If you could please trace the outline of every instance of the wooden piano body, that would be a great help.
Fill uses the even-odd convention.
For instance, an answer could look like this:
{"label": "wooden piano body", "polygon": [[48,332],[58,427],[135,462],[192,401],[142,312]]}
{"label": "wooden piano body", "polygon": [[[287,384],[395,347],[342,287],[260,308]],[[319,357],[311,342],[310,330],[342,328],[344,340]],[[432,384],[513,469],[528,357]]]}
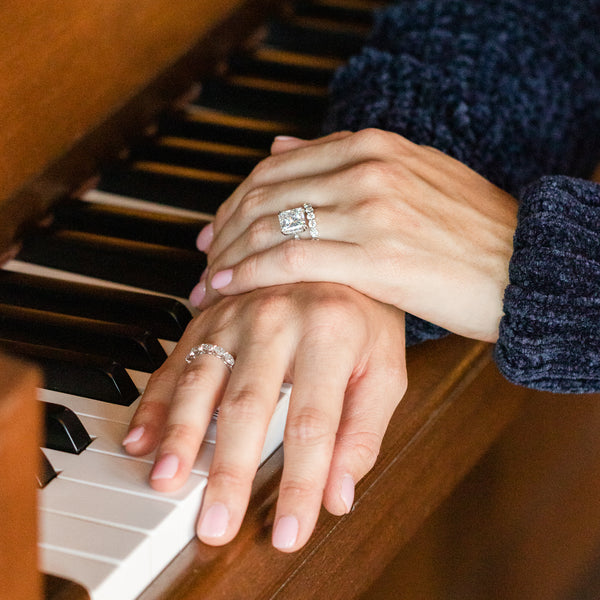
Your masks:
{"label": "wooden piano body", "polygon": [[[238,538],[224,548],[208,548],[193,540],[143,594],[143,599],[283,598],[444,599],[454,598],[547,599],[593,598],[599,589],[594,567],[600,556],[600,484],[596,475],[600,466],[599,397],[570,397],[536,393],[508,384],[494,368],[489,345],[452,337],[412,349],[408,355],[409,390],[393,418],[376,467],[358,484],[354,511],[339,519],[323,513],[309,545],[293,555],[279,554],[269,546],[269,520],[275,500],[283,453],[276,452],[258,474],[249,513]],[[119,0],[16,3],[9,0],[0,7],[3,34],[0,40],[0,114],[4,115],[0,146],[0,250],[10,256],[14,241],[58,199],[84,184],[104,160],[121,152],[164,107],[182,95],[198,77],[218,69],[222,59],[258,25],[273,2],[139,0],[132,2]],[[0,459],[5,479],[0,489],[0,599],[83,598],[77,586],[39,576],[36,567],[35,465],[40,435],[34,397],[40,381],[37,370],[10,357],[0,361]]]}

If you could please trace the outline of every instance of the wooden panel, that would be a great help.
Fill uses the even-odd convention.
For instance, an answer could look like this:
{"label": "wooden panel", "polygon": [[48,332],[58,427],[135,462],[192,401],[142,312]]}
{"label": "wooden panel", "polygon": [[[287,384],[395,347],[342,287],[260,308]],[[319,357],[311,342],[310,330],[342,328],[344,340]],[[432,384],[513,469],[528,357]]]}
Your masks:
{"label": "wooden panel", "polygon": [[410,386],[388,429],[376,467],[357,485],[355,506],[350,514],[340,518],[323,513],[308,545],[293,555],[280,554],[270,546],[270,529],[283,453],[278,452],[269,460],[257,479],[249,512],[238,537],[224,548],[212,548],[192,541],[140,600],[176,599],[180,600],[229,598],[248,600],[282,598],[289,600],[310,597],[315,599],[356,598],[371,585],[386,565],[458,483],[515,415],[524,393],[523,389],[512,386],[501,377],[491,361],[489,345],[455,337],[449,338],[410,349],[408,362]]}
{"label": "wooden panel", "polygon": [[14,600],[37,600],[41,591],[37,572],[36,513],[36,477],[39,448],[36,388],[40,382],[37,371],[23,363],[2,356],[0,360],[0,380],[2,384],[0,395],[0,462],[3,477],[0,489],[0,597]]}
{"label": "wooden panel", "polygon": [[0,38],[0,112],[3,116],[3,133],[0,139],[0,188],[3,198],[10,196],[28,179],[68,150],[79,139],[117,109],[152,78],[181,56],[204,33],[227,14],[240,0],[191,0],[174,2],[167,0],[64,0],[55,2],[10,0],[0,3],[2,34]]}

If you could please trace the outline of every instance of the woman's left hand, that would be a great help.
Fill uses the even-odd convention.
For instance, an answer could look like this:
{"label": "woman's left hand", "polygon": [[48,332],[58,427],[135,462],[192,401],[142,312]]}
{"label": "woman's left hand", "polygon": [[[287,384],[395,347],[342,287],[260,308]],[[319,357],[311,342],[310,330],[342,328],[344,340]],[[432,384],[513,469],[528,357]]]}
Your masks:
{"label": "woman's left hand", "polygon": [[[197,246],[208,254],[208,270],[191,294],[192,303],[204,309],[222,295],[237,294],[261,287],[303,281],[328,281],[346,284],[379,301],[391,304],[461,335],[493,342],[497,339],[504,289],[508,282],[508,268],[516,222],[517,204],[514,198],[456,160],[433,148],[416,145],[397,134],[371,129],[355,133],[341,132],[312,141],[276,137],[271,156],[261,162],[219,210],[213,223],[200,233]],[[320,240],[313,242],[306,231],[300,239],[290,239],[281,232],[277,213],[304,205],[307,201],[313,206]]]}

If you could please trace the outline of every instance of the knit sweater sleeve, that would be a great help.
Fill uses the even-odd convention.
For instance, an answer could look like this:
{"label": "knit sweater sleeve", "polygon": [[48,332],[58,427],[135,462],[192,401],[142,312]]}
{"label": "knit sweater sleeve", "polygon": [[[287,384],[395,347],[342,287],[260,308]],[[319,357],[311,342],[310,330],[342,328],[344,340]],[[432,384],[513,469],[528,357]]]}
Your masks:
{"label": "knit sweater sleeve", "polygon": [[[558,3],[536,0],[400,0],[377,14],[371,37],[359,55],[338,71],[331,85],[331,104],[324,131],[376,127],[399,133],[417,143],[432,145],[463,162],[516,197],[525,185],[549,173],[586,178],[600,158],[600,31],[600,2],[596,0],[568,0]],[[445,330],[407,314],[407,345],[447,334]],[[503,371],[515,382],[532,384],[522,372],[506,367]],[[535,307],[523,298],[522,311],[535,311]],[[512,352],[505,343],[502,351],[507,358]]]}
{"label": "knit sweater sleeve", "polygon": [[499,339],[495,349],[496,363],[508,379],[538,389],[567,392],[585,392],[600,391],[600,184],[561,176],[543,178],[526,188],[522,197],[509,272],[510,283],[505,292],[504,307],[505,314],[501,322]]}

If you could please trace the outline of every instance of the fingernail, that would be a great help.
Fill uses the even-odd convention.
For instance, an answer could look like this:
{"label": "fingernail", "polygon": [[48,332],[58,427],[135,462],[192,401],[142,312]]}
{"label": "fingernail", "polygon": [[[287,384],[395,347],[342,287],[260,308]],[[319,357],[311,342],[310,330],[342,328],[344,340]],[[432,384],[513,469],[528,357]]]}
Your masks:
{"label": "fingernail", "polygon": [[297,538],[299,527],[297,519],[292,516],[286,516],[279,519],[274,530],[272,540],[273,546],[279,549],[290,549],[295,543]]}
{"label": "fingernail", "polygon": [[225,534],[229,520],[229,512],[226,506],[221,503],[215,503],[207,510],[201,522],[200,527],[198,532],[201,537],[210,537],[212,538],[221,537]]}
{"label": "fingernail", "polygon": [[232,269],[229,269],[217,272],[212,278],[211,285],[213,289],[220,289],[228,285],[232,281],[233,271]]}
{"label": "fingernail", "polygon": [[352,508],[354,500],[355,488],[355,484],[353,479],[351,475],[347,474],[343,477],[341,485],[340,495],[343,502],[346,507],[346,512],[349,513]]}
{"label": "fingernail", "polygon": [[279,135],[275,137],[274,140],[279,141],[283,141],[298,140],[299,138],[291,136],[283,135]]}
{"label": "fingernail", "polygon": [[144,426],[137,426],[129,431],[121,443],[125,446],[130,443],[136,442],[140,440],[143,435],[145,430]]}
{"label": "fingernail", "polygon": [[200,281],[192,290],[189,297],[190,303],[194,306],[199,306],[204,298],[206,294],[206,285],[204,281]]}
{"label": "fingernail", "polygon": [[196,244],[197,248],[201,251],[206,252],[209,248],[212,242],[214,235],[214,230],[213,223],[209,223],[201,230],[197,237]]}
{"label": "fingernail", "polygon": [[176,475],[179,465],[179,460],[177,456],[173,454],[166,454],[155,465],[151,475],[151,480],[166,479],[171,479]]}

